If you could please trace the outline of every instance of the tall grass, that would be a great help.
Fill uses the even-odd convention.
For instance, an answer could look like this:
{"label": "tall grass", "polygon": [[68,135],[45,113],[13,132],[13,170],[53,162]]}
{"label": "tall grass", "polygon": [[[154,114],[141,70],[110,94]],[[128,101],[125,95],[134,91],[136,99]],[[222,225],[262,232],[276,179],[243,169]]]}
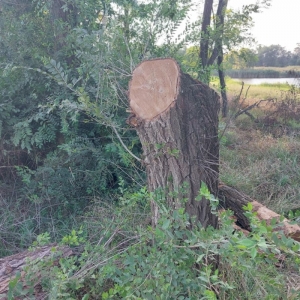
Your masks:
{"label": "tall grass", "polygon": [[250,127],[248,122],[248,129],[243,130],[239,129],[243,121],[239,121],[236,126],[225,133],[225,142],[221,143],[220,154],[221,163],[220,174],[221,179],[228,184],[236,187],[255,199],[269,207],[281,213],[300,208],[300,193],[299,189],[300,183],[300,153],[296,150],[300,148],[300,140],[296,138],[284,136],[280,138],[276,138],[271,135],[267,135]]}
{"label": "tall grass", "polygon": [[[249,111],[253,117],[252,119],[243,113],[237,119],[231,120],[221,140],[220,155],[221,164],[220,173],[222,181],[235,187],[280,213],[300,208],[300,151],[300,114],[300,89],[284,84],[264,84],[252,87],[246,92],[249,86],[245,84],[241,99],[230,103],[230,115],[239,110],[240,105],[246,106],[255,103],[259,99],[275,99]],[[243,83],[227,78],[229,98],[235,98],[240,92]]]}

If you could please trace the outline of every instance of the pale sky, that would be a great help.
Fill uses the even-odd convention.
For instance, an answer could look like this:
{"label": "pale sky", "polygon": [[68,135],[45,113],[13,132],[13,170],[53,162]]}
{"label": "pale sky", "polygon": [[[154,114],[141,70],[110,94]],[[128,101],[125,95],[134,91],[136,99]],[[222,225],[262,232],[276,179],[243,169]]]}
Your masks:
{"label": "pale sky", "polygon": [[[288,50],[293,51],[297,43],[300,43],[300,0],[272,0],[271,7],[258,14],[254,14],[253,18],[255,25],[251,31],[253,36],[258,42],[256,43],[268,46],[272,44],[278,44],[284,47]],[[229,0],[228,5],[229,8],[238,8],[245,4],[251,4],[255,3],[255,0]]]}

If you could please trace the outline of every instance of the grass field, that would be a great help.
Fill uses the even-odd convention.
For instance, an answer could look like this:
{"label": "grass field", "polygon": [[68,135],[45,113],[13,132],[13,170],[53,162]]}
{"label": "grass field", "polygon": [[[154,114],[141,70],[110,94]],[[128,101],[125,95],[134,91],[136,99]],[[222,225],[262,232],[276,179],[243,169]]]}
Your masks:
{"label": "grass field", "polygon": [[[249,99],[271,99],[269,98],[277,99],[281,99],[285,93],[291,90],[291,86],[287,84],[277,83],[279,84],[269,84],[267,83],[259,85],[254,85],[244,84],[244,87],[242,86],[242,82],[238,80],[233,79],[227,76],[226,80],[227,88],[227,92],[230,97],[232,97],[240,94],[242,87],[244,88],[242,92],[241,97],[246,97]],[[212,87],[219,91],[220,90],[219,81],[216,76],[211,82],[211,87]]]}
{"label": "grass field", "polygon": [[[300,209],[300,126],[300,89],[284,84],[267,84],[252,86],[248,89],[249,85],[244,85],[241,99],[237,99],[242,87],[241,82],[227,78],[230,113],[227,119],[221,121],[221,127],[226,128],[220,142],[220,158],[221,162],[220,173],[222,181],[235,187],[280,213],[285,213],[291,210]],[[261,105],[249,111],[254,118],[242,113],[236,118],[232,117],[241,109],[262,99],[276,99],[266,105]],[[210,84],[218,89],[218,81],[214,81]]]}

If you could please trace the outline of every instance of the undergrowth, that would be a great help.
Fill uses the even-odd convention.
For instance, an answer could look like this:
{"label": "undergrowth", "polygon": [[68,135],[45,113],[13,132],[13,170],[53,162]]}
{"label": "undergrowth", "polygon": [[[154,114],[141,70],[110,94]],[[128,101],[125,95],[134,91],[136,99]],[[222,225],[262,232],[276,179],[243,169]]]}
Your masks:
{"label": "undergrowth", "polygon": [[[60,259],[57,249],[53,248],[51,257],[28,263],[26,269],[26,282],[39,282],[41,289],[48,294],[49,299],[199,299],[297,299],[300,295],[293,287],[287,285],[288,271],[298,273],[300,260],[299,253],[300,243],[285,237],[281,230],[273,232],[276,221],[269,224],[263,223],[257,220],[250,204],[244,209],[252,224],[252,232],[247,236],[233,228],[232,212],[226,210],[220,214],[220,226],[216,229],[210,227],[205,229],[199,224],[190,231],[191,220],[182,208],[171,212],[159,202],[161,219],[155,229],[140,222],[133,224],[128,215],[128,210],[132,213],[139,211],[137,203],[146,199],[143,191],[141,200],[134,197],[130,205],[111,208],[101,206],[98,216],[102,223],[98,230],[97,238],[88,238],[91,227],[74,231],[62,240],[74,248],[81,244],[80,255]],[[14,299],[21,294],[29,296],[33,291],[32,287],[23,287],[20,281],[12,279],[8,299]],[[48,236],[43,235],[34,246],[36,247],[44,241],[49,242]],[[199,193],[207,195],[207,191],[202,188]],[[155,198],[152,193],[148,198]],[[122,217],[126,210],[126,217]]]}

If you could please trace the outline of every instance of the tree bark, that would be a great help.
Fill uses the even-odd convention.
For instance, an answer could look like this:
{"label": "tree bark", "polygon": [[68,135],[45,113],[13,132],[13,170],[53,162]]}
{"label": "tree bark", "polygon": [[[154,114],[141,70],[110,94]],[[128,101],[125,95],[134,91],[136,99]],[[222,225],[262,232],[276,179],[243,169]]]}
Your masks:
{"label": "tree bark", "polygon": [[221,205],[226,209],[228,209],[232,210],[237,218],[237,220],[239,224],[242,228],[247,230],[251,230],[250,225],[250,223],[248,219],[244,214],[245,212],[243,208],[245,205],[246,207],[248,203],[253,201],[249,196],[239,191],[232,187],[230,187],[220,182],[219,187],[218,194],[217,196],[220,201]]}
{"label": "tree bark", "polygon": [[199,55],[200,59],[199,74],[198,78],[204,80],[208,85],[210,76],[210,71],[207,70],[208,63],[209,45],[209,38],[210,40],[209,30],[211,21],[211,17],[213,4],[213,0],[205,0],[204,8],[203,13],[201,30],[200,47],[200,51]]}
{"label": "tree bark", "polygon": [[223,51],[222,48],[219,54],[217,62],[218,66],[218,72],[220,84],[222,101],[222,117],[227,117],[228,107],[228,101],[227,97],[226,88],[225,76],[223,68]]}
{"label": "tree bark", "polygon": [[[76,5],[70,3],[66,4],[66,1],[62,0],[52,0],[50,7],[50,18],[53,28],[55,36],[55,43],[54,48],[55,52],[60,51],[66,46],[66,38],[69,31],[77,25],[77,17],[78,11]],[[67,58],[69,66],[74,58],[71,56]],[[62,9],[64,5],[68,5],[66,9]]]}
{"label": "tree bark", "polygon": [[228,103],[226,91],[226,87],[225,76],[223,68],[223,36],[224,32],[225,12],[227,7],[228,1],[229,0],[219,0],[219,2],[217,12],[216,28],[218,32],[219,36],[219,38],[217,42],[216,43],[216,47],[218,54],[217,62],[218,68],[218,73],[220,82],[222,101],[222,116],[225,117],[227,116],[227,103]]}
{"label": "tree bark", "polygon": [[[135,127],[142,143],[147,174],[149,190],[156,191],[160,189],[166,200],[166,204],[171,210],[185,206],[185,210],[205,227],[209,225],[217,227],[217,216],[211,213],[210,204],[207,199],[197,200],[202,181],[206,183],[212,193],[217,195],[218,185],[219,152],[218,133],[218,126],[219,98],[216,92],[204,84],[181,72],[179,67],[173,59],[159,59],[143,62],[134,70],[129,89],[130,106],[133,113],[128,122]],[[157,202],[152,202],[152,217],[153,225],[157,224],[159,215]]]}
{"label": "tree bark", "polygon": [[219,0],[217,11],[215,19],[214,46],[209,57],[209,43],[210,37],[209,35],[210,21],[212,17],[213,7],[213,0],[206,0],[204,7],[202,25],[201,31],[200,50],[199,57],[200,55],[200,63],[199,74],[198,78],[204,80],[208,84],[210,80],[210,69],[209,67],[213,65],[217,58],[218,72],[221,87],[222,105],[222,116],[225,117],[227,116],[227,102],[226,88],[225,77],[222,64],[223,62],[223,39],[225,16],[226,9],[228,4],[228,0]]}

